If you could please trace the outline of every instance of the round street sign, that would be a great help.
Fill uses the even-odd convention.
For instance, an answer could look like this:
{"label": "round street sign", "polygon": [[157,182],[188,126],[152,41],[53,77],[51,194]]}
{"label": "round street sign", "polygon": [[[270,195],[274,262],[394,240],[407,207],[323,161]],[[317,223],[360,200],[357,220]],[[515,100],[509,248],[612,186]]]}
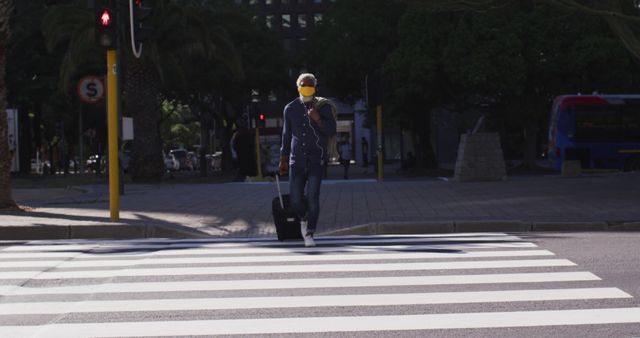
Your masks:
{"label": "round street sign", "polygon": [[103,82],[101,78],[96,76],[84,76],[79,82],[77,87],[77,91],[80,98],[83,102],[88,103],[95,103],[102,99],[104,95],[104,86]]}

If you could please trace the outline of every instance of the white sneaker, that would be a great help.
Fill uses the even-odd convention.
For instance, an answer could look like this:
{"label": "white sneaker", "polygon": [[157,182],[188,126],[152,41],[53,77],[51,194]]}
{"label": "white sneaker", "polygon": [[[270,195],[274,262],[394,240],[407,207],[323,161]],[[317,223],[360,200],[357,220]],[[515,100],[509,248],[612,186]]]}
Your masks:
{"label": "white sneaker", "polygon": [[306,247],[311,247],[315,246],[315,242],[311,234],[308,233],[308,221],[304,220],[303,219],[300,223],[301,227],[301,233]]}
{"label": "white sneaker", "polygon": [[312,236],[313,235],[304,235],[303,237],[305,245],[305,247],[315,247],[315,242]]}

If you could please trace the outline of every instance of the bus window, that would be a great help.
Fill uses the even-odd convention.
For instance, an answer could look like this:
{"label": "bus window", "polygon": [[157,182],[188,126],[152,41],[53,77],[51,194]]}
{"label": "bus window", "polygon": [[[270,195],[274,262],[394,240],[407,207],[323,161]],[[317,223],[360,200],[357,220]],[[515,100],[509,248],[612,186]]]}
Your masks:
{"label": "bus window", "polygon": [[575,140],[578,142],[636,142],[640,140],[639,115],[636,111],[629,111],[621,106],[609,106],[607,107],[576,107],[575,112]]}

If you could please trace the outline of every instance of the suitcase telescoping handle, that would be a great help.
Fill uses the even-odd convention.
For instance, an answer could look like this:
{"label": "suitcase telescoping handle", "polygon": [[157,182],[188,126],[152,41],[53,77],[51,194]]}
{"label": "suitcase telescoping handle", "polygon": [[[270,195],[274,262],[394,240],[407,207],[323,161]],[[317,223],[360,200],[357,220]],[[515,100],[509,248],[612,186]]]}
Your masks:
{"label": "suitcase telescoping handle", "polygon": [[280,186],[279,180],[279,176],[276,172],[275,179],[276,177],[276,182],[278,193],[278,195],[281,207],[284,211],[284,205],[282,196]]}

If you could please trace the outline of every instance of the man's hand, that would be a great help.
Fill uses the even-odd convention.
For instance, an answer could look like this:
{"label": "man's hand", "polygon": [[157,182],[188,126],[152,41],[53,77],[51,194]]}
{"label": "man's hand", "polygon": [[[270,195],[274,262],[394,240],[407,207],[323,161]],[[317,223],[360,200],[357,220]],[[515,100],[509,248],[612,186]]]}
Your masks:
{"label": "man's hand", "polygon": [[281,176],[288,172],[289,166],[289,157],[284,155],[283,154],[280,158],[279,165],[279,173]]}
{"label": "man's hand", "polygon": [[320,126],[322,121],[321,122],[321,117],[319,112],[315,107],[311,107],[308,111],[309,116],[316,124]]}

